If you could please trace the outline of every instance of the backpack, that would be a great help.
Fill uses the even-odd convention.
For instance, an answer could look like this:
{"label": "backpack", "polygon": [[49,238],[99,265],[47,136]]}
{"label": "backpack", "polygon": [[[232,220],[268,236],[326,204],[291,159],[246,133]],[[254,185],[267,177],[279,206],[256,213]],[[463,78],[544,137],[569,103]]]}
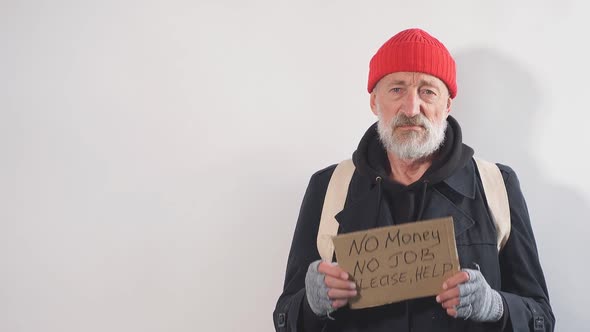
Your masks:
{"label": "backpack", "polygon": [[[352,160],[348,159],[338,164],[332,175],[325,195],[317,238],[317,248],[320,255],[324,261],[331,261],[334,253],[334,246],[331,238],[337,234],[339,225],[335,218],[336,214],[342,211],[347,197],[348,189],[355,167]],[[508,197],[504,181],[501,173],[496,164],[476,158],[474,158],[479,172],[490,214],[493,220],[497,234],[497,244],[498,252],[500,252],[506,243],[510,234],[511,223]]]}

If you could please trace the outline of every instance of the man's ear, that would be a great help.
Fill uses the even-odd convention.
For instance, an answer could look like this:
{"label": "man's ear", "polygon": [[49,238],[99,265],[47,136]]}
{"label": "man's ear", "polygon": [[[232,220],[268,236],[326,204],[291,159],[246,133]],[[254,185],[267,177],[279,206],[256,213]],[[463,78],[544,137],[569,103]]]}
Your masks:
{"label": "man's ear", "polygon": [[373,90],[370,95],[370,104],[371,110],[374,115],[378,115],[377,112],[376,99],[376,95],[375,90]]}
{"label": "man's ear", "polygon": [[449,114],[451,110],[452,100],[450,97],[448,97],[446,111],[447,117],[448,115]]}

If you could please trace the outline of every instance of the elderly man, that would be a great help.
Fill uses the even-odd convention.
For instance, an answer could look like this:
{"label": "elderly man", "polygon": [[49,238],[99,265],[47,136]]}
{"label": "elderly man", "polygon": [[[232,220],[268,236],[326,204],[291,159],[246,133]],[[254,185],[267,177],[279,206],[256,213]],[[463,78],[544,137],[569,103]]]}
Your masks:
{"label": "elderly man", "polygon": [[463,143],[459,123],[449,115],[452,102],[457,93],[455,62],[444,45],[423,30],[410,28],[395,35],[379,49],[370,62],[368,88],[371,109],[379,121],[368,129],[353,155],[354,170],[343,210],[336,215],[339,234],[441,217],[452,216],[454,220],[458,255],[462,270],[446,280],[437,296],[408,300],[366,309],[352,310],[347,306],[349,299],[357,295],[357,286],[338,264],[321,260],[316,243],[324,199],[335,165],[313,174],[304,197],[289,256],[283,293],[278,300],[274,314],[275,329],[282,331],[553,331],[555,322],[525,202],[515,172],[507,166],[498,165],[505,185],[510,209],[511,233],[500,251],[496,245],[496,228],[491,217],[479,171],[473,158],[473,150]]}

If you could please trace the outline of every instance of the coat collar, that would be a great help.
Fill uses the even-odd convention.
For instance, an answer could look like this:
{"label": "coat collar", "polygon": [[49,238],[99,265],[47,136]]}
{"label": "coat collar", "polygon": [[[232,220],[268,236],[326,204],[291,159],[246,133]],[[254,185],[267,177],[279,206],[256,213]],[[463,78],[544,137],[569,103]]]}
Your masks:
{"label": "coat collar", "polygon": [[465,166],[461,168],[456,171],[449,177],[442,182],[446,183],[451,189],[462,195],[471,199],[475,199],[476,185],[476,173],[474,163],[471,159]]}

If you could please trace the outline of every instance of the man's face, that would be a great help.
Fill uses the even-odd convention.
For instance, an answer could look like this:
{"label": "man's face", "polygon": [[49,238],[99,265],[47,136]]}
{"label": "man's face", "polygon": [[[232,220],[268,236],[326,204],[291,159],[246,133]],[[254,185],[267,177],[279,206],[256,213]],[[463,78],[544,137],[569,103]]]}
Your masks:
{"label": "man's face", "polygon": [[412,72],[398,72],[387,75],[380,80],[371,94],[370,104],[372,110],[379,118],[378,127],[380,138],[387,150],[402,159],[415,159],[427,157],[436,151],[444,140],[444,134],[447,124],[446,120],[450,110],[451,100],[448,90],[441,80],[431,75]]}

